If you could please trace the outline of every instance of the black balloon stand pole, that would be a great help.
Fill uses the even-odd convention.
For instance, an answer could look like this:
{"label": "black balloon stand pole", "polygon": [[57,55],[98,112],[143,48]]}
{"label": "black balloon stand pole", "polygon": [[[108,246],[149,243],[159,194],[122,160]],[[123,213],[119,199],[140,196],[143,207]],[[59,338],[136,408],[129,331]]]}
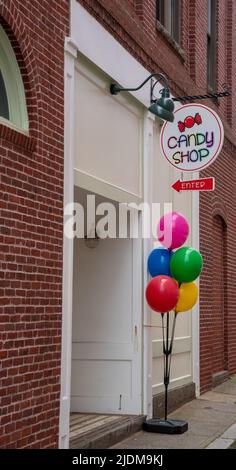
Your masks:
{"label": "black balloon stand pole", "polygon": [[177,314],[175,311],[174,318],[172,328],[170,344],[169,343],[169,326],[170,316],[169,312],[167,312],[166,317],[167,317],[166,324],[166,339],[164,334],[165,330],[163,314],[162,315],[162,326],[163,342],[163,346],[164,368],[164,375],[165,397],[165,406],[164,404],[165,412],[165,420],[167,420],[168,408],[168,390],[170,379],[170,373],[172,354],[174,337],[176,321]]}
{"label": "black balloon stand pole", "polygon": [[169,345],[169,312],[167,312],[166,317],[167,317],[166,322],[166,340],[164,335],[165,329],[164,324],[163,313],[162,316],[162,323],[163,341],[163,345],[164,365],[164,377],[165,397],[165,401],[164,405],[165,411],[165,420],[167,420],[168,406],[168,390],[170,375],[169,376],[170,366],[170,359],[171,359],[170,355],[171,353]]}
{"label": "black balloon stand pole", "polygon": [[164,403],[165,411],[165,420],[167,420],[168,406],[168,393],[169,379],[168,372],[169,366],[168,362],[169,358],[169,312],[167,312],[166,331],[166,340],[164,334],[165,331],[163,313],[162,316],[162,322],[163,342],[163,347],[164,367],[164,377],[165,397],[165,405]]}
{"label": "black balloon stand pole", "polygon": [[[152,419],[146,420],[143,425],[143,429],[148,432],[162,433],[167,434],[181,434],[187,431],[188,427],[188,423],[183,420],[179,420],[167,419],[168,413],[168,390],[170,379],[170,373],[173,344],[177,314],[175,311],[172,327],[171,333],[171,337],[169,339],[170,333],[170,314],[168,311],[166,314],[162,313],[161,315],[162,319],[162,337],[163,347],[164,369],[164,385],[165,389],[164,396],[164,419]],[[166,315],[166,325],[164,325],[164,318]]]}

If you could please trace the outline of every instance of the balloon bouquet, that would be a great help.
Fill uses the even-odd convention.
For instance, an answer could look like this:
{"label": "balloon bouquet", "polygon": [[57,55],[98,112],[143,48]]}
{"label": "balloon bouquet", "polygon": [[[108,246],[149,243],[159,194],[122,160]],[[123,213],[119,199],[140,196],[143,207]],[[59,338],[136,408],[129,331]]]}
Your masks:
{"label": "balloon bouquet", "polygon": [[[151,309],[161,314],[162,320],[163,351],[164,357],[164,375],[165,397],[165,420],[149,420],[144,423],[144,429],[151,432],[172,433],[184,433],[188,428],[188,422],[181,420],[167,420],[168,401],[168,388],[170,377],[170,369],[175,327],[177,315],[181,312],[185,312],[191,309],[197,301],[198,295],[198,290],[197,285],[193,282],[200,275],[202,268],[202,256],[198,251],[190,247],[182,247],[188,237],[189,231],[189,226],[185,217],[181,214],[177,212],[171,212],[163,216],[160,220],[158,226],[158,239],[163,246],[153,249],[148,258],[148,270],[152,278],[148,284],[146,290],[146,300]],[[174,317],[170,337],[170,311],[174,311]]]}

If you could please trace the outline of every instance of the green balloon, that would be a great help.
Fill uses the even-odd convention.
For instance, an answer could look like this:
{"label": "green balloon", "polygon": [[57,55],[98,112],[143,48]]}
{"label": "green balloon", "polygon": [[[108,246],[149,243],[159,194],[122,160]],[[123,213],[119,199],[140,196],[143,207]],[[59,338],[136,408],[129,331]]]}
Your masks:
{"label": "green balloon", "polygon": [[193,248],[187,247],[182,247],[174,252],[171,258],[170,265],[170,270],[172,275],[179,283],[186,282],[191,282],[195,280],[200,274],[202,269],[203,262],[201,254]]}

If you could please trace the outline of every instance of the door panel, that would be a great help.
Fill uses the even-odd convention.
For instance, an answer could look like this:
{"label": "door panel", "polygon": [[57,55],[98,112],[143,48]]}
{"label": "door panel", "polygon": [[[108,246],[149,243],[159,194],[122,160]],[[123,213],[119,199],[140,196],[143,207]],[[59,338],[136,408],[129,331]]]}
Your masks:
{"label": "door panel", "polygon": [[94,249],[90,249],[85,245],[85,241],[76,239],[75,243],[74,264],[74,291],[72,349],[72,394],[71,401],[72,411],[89,412],[126,413],[137,414],[141,412],[141,285],[141,252],[140,241],[128,239],[123,240],[115,239],[99,240],[98,246]]}

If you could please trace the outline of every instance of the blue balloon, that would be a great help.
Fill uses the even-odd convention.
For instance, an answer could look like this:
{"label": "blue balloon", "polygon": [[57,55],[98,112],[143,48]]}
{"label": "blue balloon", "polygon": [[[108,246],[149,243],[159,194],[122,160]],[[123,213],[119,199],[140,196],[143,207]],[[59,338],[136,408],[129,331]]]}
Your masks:
{"label": "blue balloon", "polygon": [[170,271],[170,261],[172,253],[171,251],[170,251],[166,248],[162,247],[158,247],[153,249],[148,258],[148,270],[151,276],[154,277],[160,275],[164,275],[171,276],[172,278]]}

